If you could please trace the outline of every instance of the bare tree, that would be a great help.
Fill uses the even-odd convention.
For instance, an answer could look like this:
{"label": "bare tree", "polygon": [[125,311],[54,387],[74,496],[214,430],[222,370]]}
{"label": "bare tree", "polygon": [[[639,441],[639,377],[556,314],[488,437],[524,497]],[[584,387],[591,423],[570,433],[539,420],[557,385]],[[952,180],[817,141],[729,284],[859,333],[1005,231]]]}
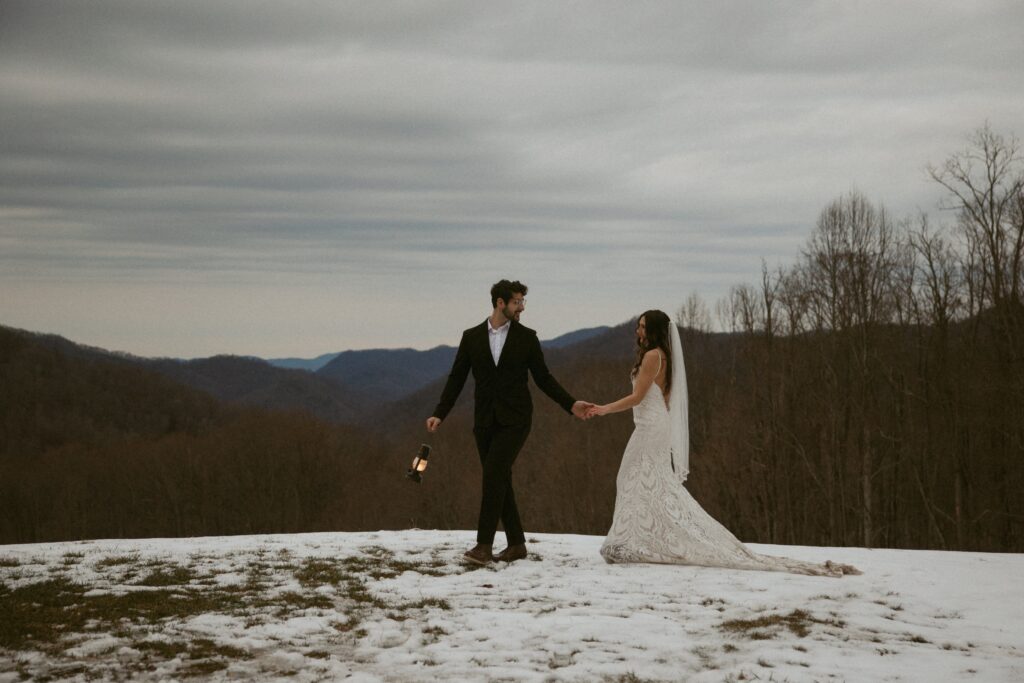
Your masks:
{"label": "bare tree", "polygon": [[769,352],[771,351],[772,341],[777,333],[777,316],[778,306],[777,301],[783,275],[780,268],[775,274],[769,272],[766,263],[762,258],[761,267],[761,302],[764,313],[764,331],[767,339]]}
{"label": "bare tree", "polygon": [[832,330],[843,330],[855,326],[889,321],[892,310],[891,274],[898,263],[893,224],[884,208],[876,208],[861,194],[854,192],[835,201],[823,210],[804,253],[809,275],[813,281],[814,305],[820,319]]}
{"label": "bare tree", "polygon": [[877,363],[877,330],[881,324],[891,321],[897,308],[898,288],[894,287],[903,257],[895,232],[896,227],[883,207],[876,208],[861,194],[852,192],[832,202],[822,211],[804,252],[804,281],[815,327],[833,333],[836,344],[821,346],[822,360],[834,382],[839,396],[839,418],[831,429],[831,437],[839,450],[830,466],[838,489],[842,490],[846,462],[857,462],[860,470],[854,473],[860,484],[859,521],[863,545],[872,546],[875,532],[874,479],[885,466],[876,456],[876,443],[880,437],[877,393],[884,373]]}
{"label": "bare tree", "polygon": [[916,263],[918,276],[926,309],[927,321],[938,329],[945,331],[951,321],[957,318],[961,310],[963,281],[955,252],[947,239],[930,227],[927,216],[921,215],[918,229],[910,231],[909,237],[911,246],[920,258]]}
{"label": "bare tree", "polygon": [[783,333],[787,335],[797,335],[808,330],[810,323],[808,313],[810,309],[808,289],[805,283],[806,270],[800,263],[786,270],[780,271],[775,294],[778,305],[784,317],[785,325]]}
{"label": "bare tree", "polygon": [[712,328],[712,322],[710,310],[707,305],[698,293],[695,291],[690,293],[678,311],[678,322],[683,327],[706,333],[710,332]]}
{"label": "bare tree", "polygon": [[985,280],[985,291],[992,305],[1000,309],[1006,302],[1020,305],[1022,295],[1022,262],[1024,258],[1024,224],[1021,207],[1024,202],[1024,170],[1016,137],[1006,138],[994,132],[987,123],[970,137],[968,148],[951,156],[940,166],[928,166],[929,175],[948,191],[943,207],[958,212],[959,224],[970,250],[978,256]]}

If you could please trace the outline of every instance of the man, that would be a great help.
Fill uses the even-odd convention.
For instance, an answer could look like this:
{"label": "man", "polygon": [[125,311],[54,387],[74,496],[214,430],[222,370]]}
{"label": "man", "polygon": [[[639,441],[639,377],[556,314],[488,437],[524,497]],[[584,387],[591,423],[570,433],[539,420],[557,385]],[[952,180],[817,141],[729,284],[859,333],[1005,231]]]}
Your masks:
{"label": "man", "polygon": [[[484,322],[464,332],[449,376],[438,405],[426,423],[428,432],[435,432],[452,408],[465,383],[468,373],[472,370],[475,382],[474,434],[483,469],[483,484],[476,546],[463,555],[468,562],[484,565],[496,560],[509,562],[525,558],[527,554],[524,535],[511,483],[511,468],[530,431],[532,416],[532,402],[527,383],[528,370],[540,389],[568,412],[583,420],[591,403],[576,400],[565,391],[548,371],[536,332],[519,323],[528,288],[518,281],[501,280],[491,288],[492,314]],[[503,524],[508,547],[496,556],[491,553],[499,518]]]}

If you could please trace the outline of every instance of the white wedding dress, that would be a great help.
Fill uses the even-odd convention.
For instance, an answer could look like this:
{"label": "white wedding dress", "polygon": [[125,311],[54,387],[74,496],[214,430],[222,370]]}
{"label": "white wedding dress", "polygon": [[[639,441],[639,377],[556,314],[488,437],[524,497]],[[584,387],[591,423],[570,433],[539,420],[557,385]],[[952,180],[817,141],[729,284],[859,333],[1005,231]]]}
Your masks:
{"label": "white wedding dress", "polygon": [[[687,464],[685,457],[680,464],[673,461],[670,413],[661,389],[655,381],[638,405],[633,408],[635,427],[625,449],[616,482],[617,491],[612,526],[600,550],[602,556],[608,563],[664,563],[740,569],[765,570],[840,577],[845,573],[859,573],[854,567],[829,562],[818,564],[756,553],[750,550],[723,526],[704,511],[683,485]],[[679,352],[678,373],[674,372],[673,393],[686,391],[681,356]]]}

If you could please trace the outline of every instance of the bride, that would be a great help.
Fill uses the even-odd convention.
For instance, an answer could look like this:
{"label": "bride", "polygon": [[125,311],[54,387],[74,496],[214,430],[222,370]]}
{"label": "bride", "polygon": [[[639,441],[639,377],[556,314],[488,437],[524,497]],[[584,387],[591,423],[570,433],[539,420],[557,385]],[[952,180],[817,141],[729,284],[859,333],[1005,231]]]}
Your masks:
{"label": "bride", "polygon": [[633,392],[615,402],[591,407],[588,416],[603,415],[633,409],[635,428],[625,449],[616,482],[617,492],[612,526],[599,552],[608,563],[646,562],[776,571],[839,577],[860,572],[851,566],[827,562],[820,564],[755,553],[703,510],[683,485],[688,474],[689,448],[686,381],[681,343],[676,325],[661,310],[649,310],[641,315],[636,326],[637,355],[632,372]]}

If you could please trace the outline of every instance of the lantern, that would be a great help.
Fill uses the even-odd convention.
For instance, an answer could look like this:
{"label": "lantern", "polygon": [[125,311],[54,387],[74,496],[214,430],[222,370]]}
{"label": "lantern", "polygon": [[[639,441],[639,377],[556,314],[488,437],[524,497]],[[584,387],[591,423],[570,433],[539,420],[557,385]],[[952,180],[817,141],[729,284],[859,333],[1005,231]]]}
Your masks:
{"label": "lantern", "polygon": [[406,474],[408,478],[417,483],[422,481],[421,473],[425,471],[427,467],[429,454],[431,450],[430,446],[426,444],[421,444],[420,450],[414,458],[410,467]]}

